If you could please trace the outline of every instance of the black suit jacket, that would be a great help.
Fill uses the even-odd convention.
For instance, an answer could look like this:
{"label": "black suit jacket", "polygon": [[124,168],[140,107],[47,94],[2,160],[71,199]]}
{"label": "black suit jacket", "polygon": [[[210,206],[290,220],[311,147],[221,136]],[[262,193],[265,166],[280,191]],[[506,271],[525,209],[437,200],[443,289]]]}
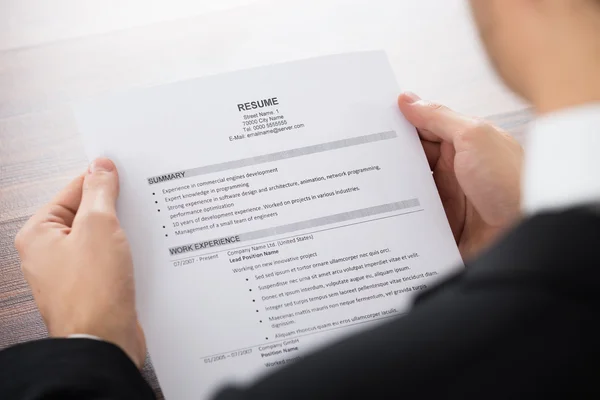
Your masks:
{"label": "black suit jacket", "polygon": [[[301,360],[246,388],[226,388],[217,396],[217,400],[378,398],[501,399],[551,397],[562,398],[600,398],[600,329],[599,325],[600,251],[600,215],[583,208],[562,213],[539,215],[522,224],[463,272],[418,299],[413,310],[406,316],[345,340]],[[33,342],[0,352],[0,399],[153,399],[153,394],[129,359],[116,347],[103,342],[70,339]]]}

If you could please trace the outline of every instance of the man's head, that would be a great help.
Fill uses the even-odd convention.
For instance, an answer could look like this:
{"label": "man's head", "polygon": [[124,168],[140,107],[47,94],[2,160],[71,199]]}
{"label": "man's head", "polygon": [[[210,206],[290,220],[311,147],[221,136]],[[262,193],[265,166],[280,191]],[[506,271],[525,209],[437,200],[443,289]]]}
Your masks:
{"label": "man's head", "polygon": [[600,0],[470,0],[474,17],[491,60],[498,72],[510,88],[536,105],[542,113],[588,101],[600,100]]}

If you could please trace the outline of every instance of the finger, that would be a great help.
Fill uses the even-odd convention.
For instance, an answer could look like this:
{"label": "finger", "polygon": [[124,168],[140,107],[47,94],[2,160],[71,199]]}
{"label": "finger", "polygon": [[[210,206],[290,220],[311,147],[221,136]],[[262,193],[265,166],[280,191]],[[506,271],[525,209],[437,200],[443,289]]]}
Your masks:
{"label": "finger", "polygon": [[431,142],[430,141],[422,140],[421,142],[425,152],[430,168],[433,172],[437,164],[440,157],[440,144]]}
{"label": "finger", "polygon": [[18,251],[22,254],[28,244],[35,238],[39,239],[41,235],[50,232],[68,234],[72,225],[74,218],[80,203],[83,183],[83,175],[80,175],[69,183],[55,198],[36,212],[26,223],[20,230],[15,237],[14,244]]}
{"label": "finger", "polygon": [[58,193],[50,203],[50,205],[55,206],[55,210],[60,210],[61,213],[60,217],[64,220],[64,224],[70,227],[76,214],[81,202],[83,187],[83,183],[85,174],[81,174],[68,184],[62,191]]}
{"label": "finger", "polygon": [[104,158],[100,158],[95,160],[91,163],[83,183],[83,190],[81,202],[75,221],[76,224],[79,219],[87,215],[95,213],[116,215],[116,202],[119,192],[119,182],[116,167],[111,160]]}
{"label": "finger", "polygon": [[418,129],[422,139],[435,142],[446,141],[453,143],[456,136],[470,126],[474,120],[455,112],[444,106],[422,100],[415,94],[408,92],[399,96],[398,101],[399,108],[409,122]]}
{"label": "finger", "polygon": [[46,222],[52,222],[67,227],[71,227],[74,218],[80,203],[82,194],[83,180],[83,174],[74,179],[46,205],[41,208],[30,218],[21,231],[24,233],[35,226],[38,226]]}
{"label": "finger", "polygon": [[439,136],[434,134],[431,132],[424,129],[421,129],[417,128],[417,131],[422,141],[426,141],[439,144],[442,140]]}
{"label": "finger", "polygon": [[408,121],[416,127],[419,135],[423,141],[438,142],[442,141],[442,138],[423,128],[421,122],[421,126],[417,125],[417,119],[413,116],[415,116],[415,112],[410,107],[417,102],[421,101],[421,98],[417,95],[411,92],[407,92],[400,95],[398,99],[398,104],[402,113],[404,114]]}
{"label": "finger", "polygon": [[137,322],[137,337],[139,348],[138,353],[139,351],[139,361],[135,363],[137,364],[139,369],[142,369],[145,363],[147,355],[147,347],[146,343],[145,334],[139,320]]}
{"label": "finger", "polygon": [[458,243],[464,229],[466,208],[466,198],[455,175],[451,173],[445,173],[434,173],[434,177],[439,194],[442,201],[447,218],[452,231],[457,242]]}

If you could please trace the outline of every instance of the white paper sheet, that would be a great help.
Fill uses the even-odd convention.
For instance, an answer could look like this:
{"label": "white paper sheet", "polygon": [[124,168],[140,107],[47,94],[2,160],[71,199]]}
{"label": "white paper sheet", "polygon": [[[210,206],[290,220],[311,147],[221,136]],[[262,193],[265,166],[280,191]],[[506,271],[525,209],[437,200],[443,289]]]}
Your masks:
{"label": "white paper sheet", "polygon": [[412,297],[462,265],[417,134],[395,105],[399,89],[384,52],[363,52],[298,61],[117,94],[73,106],[89,157],[110,156],[118,165],[121,180],[120,219],[128,235],[134,256],[138,306],[156,372],[168,399],[203,399],[226,383],[246,383],[318,347],[406,312]]}

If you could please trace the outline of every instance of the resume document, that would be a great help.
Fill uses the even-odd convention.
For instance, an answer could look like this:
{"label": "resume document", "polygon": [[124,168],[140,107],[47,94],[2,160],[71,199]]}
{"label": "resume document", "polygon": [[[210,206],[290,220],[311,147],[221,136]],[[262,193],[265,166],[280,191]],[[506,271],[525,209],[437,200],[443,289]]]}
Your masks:
{"label": "resume document", "polygon": [[413,297],[463,265],[418,136],[399,111],[395,101],[400,90],[384,52],[365,52],[324,57],[259,68],[108,95],[72,105],[89,157],[109,156],[119,169],[121,190],[118,211],[133,252],[139,313],[157,375],[167,399],[204,399],[226,384],[248,384],[262,375],[296,361],[312,351],[355,332],[369,328],[407,312]]}

